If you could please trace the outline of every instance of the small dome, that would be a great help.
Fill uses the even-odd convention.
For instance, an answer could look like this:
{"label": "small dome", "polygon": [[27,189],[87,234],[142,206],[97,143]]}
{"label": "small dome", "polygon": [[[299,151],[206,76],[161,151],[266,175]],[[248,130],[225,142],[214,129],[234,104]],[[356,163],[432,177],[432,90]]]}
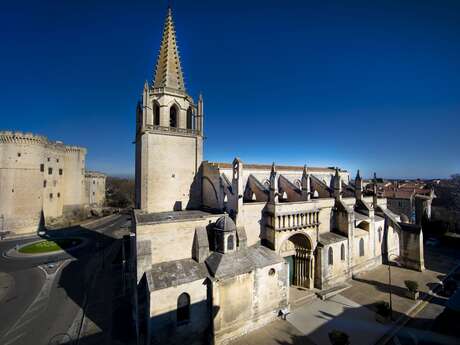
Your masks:
{"label": "small dome", "polygon": [[223,231],[225,232],[236,231],[236,226],[233,220],[227,215],[220,217],[216,222],[214,228],[217,231]]}
{"label": "small dome", "polygon": [[405,214],[401,214],[400,217],[402,223],[409,223],[409,219]]}

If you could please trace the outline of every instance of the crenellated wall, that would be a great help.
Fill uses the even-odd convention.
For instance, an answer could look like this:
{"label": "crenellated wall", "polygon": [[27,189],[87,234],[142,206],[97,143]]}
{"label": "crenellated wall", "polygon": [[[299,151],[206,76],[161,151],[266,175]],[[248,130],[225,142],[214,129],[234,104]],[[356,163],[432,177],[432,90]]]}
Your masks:
{"label": "crenellated wall", "polygon": [[82,208],[86,202],[84,179],[86,149],[74,146],[68,146],[59,141],[55,142],[49,140],[44,136],[28,133],[5,131],[0,131],[0,231],[18,234],[34,232],[49,219],[61,217],[67,209]]}

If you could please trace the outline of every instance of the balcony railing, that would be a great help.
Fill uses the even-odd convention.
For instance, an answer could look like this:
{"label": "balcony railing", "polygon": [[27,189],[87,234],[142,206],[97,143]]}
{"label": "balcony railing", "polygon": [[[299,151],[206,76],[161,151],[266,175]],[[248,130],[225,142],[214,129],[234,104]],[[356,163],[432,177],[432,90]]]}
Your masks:
{"label": "balcony railing", "polygon": [[269,217],[268,226],[277,231],[294,230],[310,228],[319,226],[319,211],[311,211],[309,212],[296,212],[292,214],[276,215],[275,216],[271,215]]}
{"label": "balcony railing", "polygon": [[176,133],[193,136],[194,135],[199,135],[200,133],[198,130],[192,129],[173,127],[154,125],[145,125],[145,127],[146,131],[150,131],[169,132]]}

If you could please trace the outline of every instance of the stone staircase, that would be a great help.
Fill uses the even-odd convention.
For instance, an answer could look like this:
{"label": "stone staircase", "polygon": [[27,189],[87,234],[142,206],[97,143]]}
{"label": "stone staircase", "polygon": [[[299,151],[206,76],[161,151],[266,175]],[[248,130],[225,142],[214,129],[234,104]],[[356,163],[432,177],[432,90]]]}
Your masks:
{"label": "stone staircase", "polygon": [[347,283],[342,283],[344,284],[337,285],[328,289],[323,290],[316,292],[317,296],[322,300],[325,300],[334,296],[346,290],[351,287],[351,285]]}

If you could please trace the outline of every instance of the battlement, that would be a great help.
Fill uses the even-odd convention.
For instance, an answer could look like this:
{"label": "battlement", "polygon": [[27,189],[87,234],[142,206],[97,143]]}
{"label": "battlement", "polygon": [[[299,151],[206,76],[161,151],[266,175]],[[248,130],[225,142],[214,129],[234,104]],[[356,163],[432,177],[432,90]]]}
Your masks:
{"label": "battlement", "polygon": [[85,174],[85,178],[104,178],[104,180],[107,176],[104,174],[99,172],[93,171],[86,171]]}
{"label": "battlement", "polygon": [[56,149],[64,150],[67,152],[80,152],[86,155],[86,149],[82,147],[74,146],[68,146],[64,144],[60,141],[50,141],[46,136],[34,134],[29,132],[13,131],[0,131],[0,144],[30,144],[41,145]]}

